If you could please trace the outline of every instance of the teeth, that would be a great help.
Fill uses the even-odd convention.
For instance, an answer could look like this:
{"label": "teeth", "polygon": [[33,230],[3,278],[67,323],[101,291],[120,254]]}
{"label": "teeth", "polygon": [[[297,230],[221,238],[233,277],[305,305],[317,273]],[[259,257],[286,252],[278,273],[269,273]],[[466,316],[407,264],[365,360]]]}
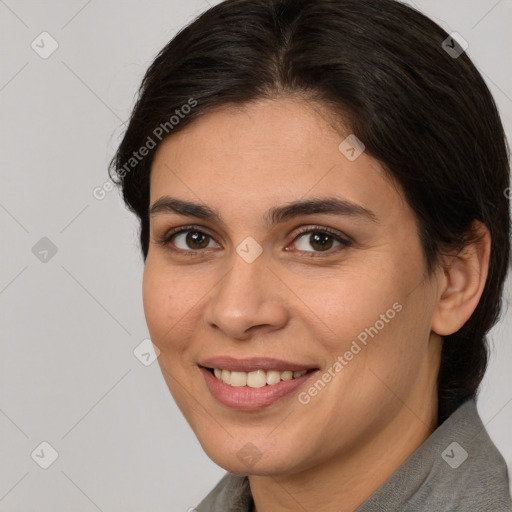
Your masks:
{"label": "teeth", "polygon": [[281,373],[278,371],[269,371],[265,373],[267,374],[266,384],[270,385],[275,384],[281,381]]}
{"label": "teeth", "polygon": [[254,388],[262,387],[266,385],[266,372],[262,370],[258,370],[256,371],[252,371],[247,374],[247,386]]}
{"label": "teeth", "polygon": [[232,372],[231,373],[230,380],[229,384],[232,386],[239,387],[246,386],[248,378],[248,375],[244,372],[238,372],[234,371]]}
{"label": "teeth", "polygon": [[227,370],[222,370],[221,377],[221,379],[224,383],[229,384],[231,383],[231,371]]}
{"label": "teeth", "polygon": [[281,381],[286,381],[301,377],[302,375],[306,374],[307,370],[295,371],[286,371],[280,372],[276,370],[265,371],[263,370],[258,370],[250,372],[246,372],[223,370],[215,368],[214,373],[215,377],[225,383],[237,387],[247,386],[253,388],[259,388],[268,385],[278,384]]}

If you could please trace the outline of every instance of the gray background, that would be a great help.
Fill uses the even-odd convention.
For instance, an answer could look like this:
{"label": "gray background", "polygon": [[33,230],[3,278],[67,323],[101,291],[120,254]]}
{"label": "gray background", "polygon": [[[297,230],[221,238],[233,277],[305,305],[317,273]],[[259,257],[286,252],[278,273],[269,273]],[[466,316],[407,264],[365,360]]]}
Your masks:
{"label": "gray background", "polygon": [[[1,259],[0,272],[0,511],[186,511],[198,503],[224,473],[204,453],[172,399],[156,363],[145,367],[132,351],[148,336],[141,300],[142,259],[139,253],[135,218],[125,210],[117,191],[110,191],[101,202],[91,192],[107,180],[106,168],[134,102],[134,94],[150,61],[177,30],[209,6],[207,0],[165,1],[88,0],[44,1],[0,0],[0,171],[1,175],[0,204]],[[512,75],[510,63],[512,0],[415,1],[416,5],[450,32],[457,31],[469,42],[469,52],[487,81],[501,111],[508,133],[512,133]],[[512,468],[512,443],[510,435],[512,408],[510,322],[510,311],[492,333],[493,355],[477,405],[490,434]],[[31,48],[33,40],[41,52],[51,50],[51,41],[40,33],[47,30],[60,46],[45,60]],[[51,461],[51,449],[38,446],[45,440],[59,453],[56,461],[46,470],[39,465]],[[47,241],[38,242],[46,236],[58,250],[54,256]],[[512,294],[507,282],[507,308]]]}

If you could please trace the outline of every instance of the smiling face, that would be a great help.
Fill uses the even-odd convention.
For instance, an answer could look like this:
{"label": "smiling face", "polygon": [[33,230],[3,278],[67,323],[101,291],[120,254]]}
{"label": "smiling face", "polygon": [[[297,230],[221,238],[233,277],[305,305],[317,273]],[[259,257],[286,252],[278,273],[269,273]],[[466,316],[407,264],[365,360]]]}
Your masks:
{"label": "smiling face", "polygon": [[[435,277],[428,279],[414,215],[376,160],[363,153],[352,162],[337,148],[350,132],[340,135],[326,122],[319,105],[314,109],[298,99],[263,100],[240,108],[227,108],[207,114],[161,143],[152,165],[150,188],[150,243],[144,271],[143,292],[145,315],[152,340],[161,352],[158,360],[169,389],[207,454],[219,465],[236,474],[288,475],[344,459],[370,463],[391,448],[420,443],[435,424],[436,386],[441,340],[430,328],[439,289]],[[249,384],[260,386],[264,378],[286,380],[256,388],[245,386],[243,371],[258,370],[309,370],[305,375],[288,381],[290,374],[254,373]],[[236,387],[221,382],[203,367],[240,371],[233,378]],[[290,208],[291,203],[311,203],[307,206]]]}

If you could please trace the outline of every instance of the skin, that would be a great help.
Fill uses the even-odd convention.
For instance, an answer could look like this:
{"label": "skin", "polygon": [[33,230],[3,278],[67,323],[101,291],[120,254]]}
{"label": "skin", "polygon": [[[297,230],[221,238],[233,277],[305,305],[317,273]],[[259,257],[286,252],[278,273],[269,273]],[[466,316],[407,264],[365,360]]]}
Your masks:
{"label": "skin", "polygon": [[[309,510],[322,511],[352,511],[377,489],[437,427],[437,379],[443,335],[450,334],[462,326],[477,305],[486,280],[490,241],[488,231],[480,225],[483,242],[447,259],[431,276],[427,276],[414,213],[403,199],[400,188],[385,175],[380,163],[365,153],[350,162],[337,147],[351,131],[340,133],[329,123],[321,107],[296,98],[279,98],[211,112],[165,140],[157,150],[151,172],[150,205],[163,196],[203,203],[220,213],[223,224],[161,211],[150,218],[150,245],[145,265],[143,285],[144,310],[152,341],[160,349],[159,364],[171,393],[208,456],[227,471],[248,476],[257,512]],[[327,385],[305,405],[298,401],[298,392],[307,391],[316,378],[274,404],[259,411],[239,411],[220,404],[209,391],[197,365],[199,360],[223,354],[239,358],[266,356],[314,365],[321,375],[348,349],[359,333],[376,323],[395,302],[403,307]],[[301,199],[330,197],[334,195],[373,211],[378,222],[352,216],[325,214],[302,215],[269,228],[263,218],[269,208]],[[185,233],[164,246],[157,241],[172,229],[191,224],[208,236],[203,249],[186,243]],[[310,234],[296,235],[300,226],[315,228],[327,227],[352,240],[351,246],[342,246],[333,238],[315,245]],[[250,235],[264,250],[250,265],[236,253],[237,246]],[[236,453],[250,441],[257,449],[261,459],[249,467]]]}

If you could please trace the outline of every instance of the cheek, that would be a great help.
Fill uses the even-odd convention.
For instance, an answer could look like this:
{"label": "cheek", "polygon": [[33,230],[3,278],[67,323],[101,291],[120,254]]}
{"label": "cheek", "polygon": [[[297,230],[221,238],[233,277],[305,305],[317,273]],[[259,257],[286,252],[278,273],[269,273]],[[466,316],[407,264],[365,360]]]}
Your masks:
{"label": "cheek", "polygon": [[[418,277],[408,269],[388,265],[389,272],[366,266],[365,271],[345,273],[337,279],[327,280],[332,283],[330,292],[317,284],[309,288],[308,305],[318,317],[315,322],[322,345],[330,360],[341,362],[342,378],[335,380],[332,389],[337,401],[345,388],[357,389],[358,401],[368,414],[380,402],[391,398],[387,387],[406,394],[408,385],[418,373],[428,346],[428,307],[425,303],[421,286],[411,294],[411,283],[417,283]],[[351,402],[350,407],[358,408]]]}
{"label": "cheek", "polygon": [[317,333],[320,337],[325,348],[334,357],[344,353],[354,340],[372,339],[368,329],[374,335],[376,322],[379,334],[390,330],[391,324],[399,320],[395,318],[401,315],[395,310],[401,307],[395,303],[401,303],[404,294],[391,273],[366,268],[359,271],[337,271],[336,275],[312,282],[304,283],[293,291],[304,300],[301,306],[305,318],[310,318],[316,327]]}
{"label": "cheek", "polygon": [[152,341],[163,351],[181,351],[180,343],[185,347],[187,339],[183,332],[194,313],[194,307],[199,301],[201,288],[192,286],[193,280],[184,280],[179,278],[176,271],[172,272],[163,265],[159,264],[148,257],[144,270],[143,279],[143,302],[146,321]]}

